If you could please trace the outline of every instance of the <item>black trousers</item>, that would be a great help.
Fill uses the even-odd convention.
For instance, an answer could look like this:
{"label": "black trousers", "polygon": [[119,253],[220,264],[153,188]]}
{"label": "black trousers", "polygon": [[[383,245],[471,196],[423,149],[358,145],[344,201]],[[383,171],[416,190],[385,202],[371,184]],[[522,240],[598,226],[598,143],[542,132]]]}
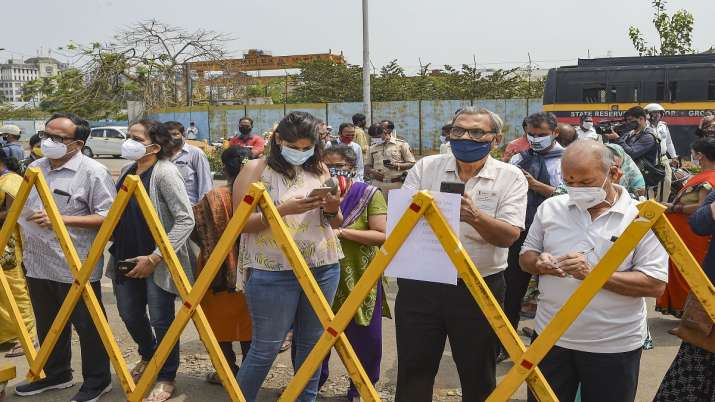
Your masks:
{"label": "black trousers", "polygon": [[[63,330],[53,351],[50,355],[44,370],[48,379],[72,379],[71,358],[71,339],[70,322],[79,336],[82,365],[82,374],[84,381],[82,388],[91,390],[105,388],[111,381],[109,358],[84,302],[81,298],[72,314],[68,323]],[[36,321],[36,326],[40,342],[43,342],[67,295],[71,285],[48,280],[27,277],[27,283]],[[101,304],[101,290],[100,281],[91,284],[104,313],[104,308]]]}
{"label": "black trousers", "polygon": [[[581,384],[581,402],[634,402],[637,389],[642,348],[627,352],[619,353],[594,353],[578,351],[554,346],[539,365],[539,367],[560,401],[573,401]],[[528,402],[537,402],[534,396],[529,390]]]}
{"label": "black trousers", "polygon": [[532,275],[521,270],[519,263],[519,254],[528,232],[523,231],[520,237],[509,249],[507,264],[507,268],[504,273],[506,284],[506,289],[504,301],[504,311],[511,325],[517,330],[520,319],[520,315],[523,299],[526,293]]}
{"label": "black trousers", "polygon": [[[498,339],[465,284],[460,280],[457,286],[402,279],[398,279],[399,289],[396,300],[395,309],[398,367],[396,402],[431,402],[434,382],[444,349],[446,339],[449,338],[453,359],[457,367],[463,394],[463,401],[483,402],[496,386],[496,353],[498,346]],[[503,274],[499,273],[483,278],[498,301],[502,303],[505,285]]]}
{"label": "black trousers", "polygon": [[[237,357],[235,352],[233,349],[233,342],[226,341],[224,342],[219,342],[219,345],[223,354],[227,361],[234,375],[238,374],[239,367],[237,363]],[[245,359],[250,349],[251,341],[241,341],[239,342],[242,354],[242,361]]]}

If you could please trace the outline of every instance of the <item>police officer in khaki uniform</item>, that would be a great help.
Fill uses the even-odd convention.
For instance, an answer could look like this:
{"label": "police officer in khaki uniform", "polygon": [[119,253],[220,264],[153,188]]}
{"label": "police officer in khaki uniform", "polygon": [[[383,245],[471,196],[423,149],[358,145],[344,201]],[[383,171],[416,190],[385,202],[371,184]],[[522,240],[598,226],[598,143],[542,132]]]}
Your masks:
{"label": "police officer in khaki uniform", "polygon": [[365,171],[368,176],[372,178],[371,184],[380,189],[387,199],[388,191],[392,189],[397,189],[401,187],[404,179],[403,173],[413,167],[416,161],[410,150],[408,143],[400,139],[392,138],[390,133],[385,131],[381,125],[377,124],[373,124],[369,129],[369,133],[372,139],[365,162]]}

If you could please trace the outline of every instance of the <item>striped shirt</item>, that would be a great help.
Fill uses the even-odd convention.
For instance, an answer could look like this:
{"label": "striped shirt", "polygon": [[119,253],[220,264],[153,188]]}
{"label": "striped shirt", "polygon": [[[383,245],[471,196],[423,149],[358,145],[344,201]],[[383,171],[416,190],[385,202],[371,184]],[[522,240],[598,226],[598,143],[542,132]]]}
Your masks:
{"label": "striped shirt", "polygon": [[[61,215],[70,216],[107,215],[116,195],[113,179],[107,168],[100,163],[77,152],[77,154],[60,168],[52,169],[47,158],[42,158],[31,163],[29,167],[37,167],[41,169]],[[23,262],[27,270],[26,276],[38,279],[44,279],[64,283],[72,283],[74,279],[70,272],[67,260],[54,232],[50,229],[43,229],[25,219],[35,211],[44,209],[37,192],[34,188],[30,194],[18,223],[21,225],[24,243],[23,254]],[[67,229],[81,262],[85,260],[98,230],[67,226]],[[90,278],[91,283],[100,280],[102,274],[103,260],[101,256]]]}
{"label": "striped shirt", "polygon": [[213,188],[212,176],[207,156],[202,150],[195,146],[185,143],[180,151],[172,158],[172,162],[177,166],[183,178],[190,201],[193,205],[197,204],[203,197],[207,193]]}

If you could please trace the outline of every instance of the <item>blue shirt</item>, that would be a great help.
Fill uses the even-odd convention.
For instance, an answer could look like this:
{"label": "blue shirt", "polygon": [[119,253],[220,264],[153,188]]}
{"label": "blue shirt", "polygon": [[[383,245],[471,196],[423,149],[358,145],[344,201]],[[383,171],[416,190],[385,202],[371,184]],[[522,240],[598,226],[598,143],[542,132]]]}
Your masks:
{"label": "blue shirt", "polygon": [[185,143],[179,153],[175,155],[172,161],[177,167],[183,178],[190,201],[192,205],[196,205],[200,199],[213,188],[212,176],[207,156],[202,150],[195,146]]}
{"label": "blue shirt", "polygon": [[25,159],[24,155],[24,151],[21,144],[17,143],[9,143],[3,146],[3,151],[5,151],[10,157],[14,157],[19,162]]}
{"label": "blue shirt", "polygon": [[[703,205],[698,208],[695,213],[689,217],[689,223],[694,233],[703,236],[712,236],[715,232],[715,221],[712,215],[711,205],[715,200],[715,191],[712,191],[707,197]],[[715,283],[715,243],[711,240],[706,257],[702,263],[702,268],[712,283]]]}

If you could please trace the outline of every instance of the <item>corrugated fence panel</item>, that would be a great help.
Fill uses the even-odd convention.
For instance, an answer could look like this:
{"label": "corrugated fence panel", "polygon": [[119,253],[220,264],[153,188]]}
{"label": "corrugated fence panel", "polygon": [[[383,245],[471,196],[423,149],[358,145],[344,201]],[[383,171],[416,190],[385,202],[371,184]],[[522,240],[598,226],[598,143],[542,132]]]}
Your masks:
{"label": "corrugated fence panel", "polygon": [[360,102],[348,102],[344,103],[328,103],[328,125],[332,126],[336,135],[340,124],[345,123],[352,123],[352,116],[357,113],[364,113],[363,104]]}
{"label": "corrugated fence panel", "polygon": [[422,131],[423,153],[435,153],[439,151],[441,130],[442,126],[451,122],[457,110],[470,105],[470,102],[465,100],[450,100],[430,101],[422,100],[421,105]]}
{"label": "corrugated fence panel", "polygon": [[322,103],[313,103],[309,104],[290,104],[286,105],[286,114],[295,111],[300,111],[309,113],[323,121],[326,122],[327,118],[326,113],[326,104]]}
{"label": "corrugated fence panel", "polygon": [[[336,130],[341,123],[352,122],[352,115],[363,112],[363,104],[358,102],[322,104],[280,104],[264,105],[196,107],[192,108],[179,107],[151,113],[150,117],[161,121],[176,120],[187,126],[190,121],[194,121],[199,128],[202,140],[209,137],[213,140],[224,137],[231,137],[237,133],[238,121],[244,114],[254,119],[254,133],[263,133],[268,131],[288,113],[292,111],[303,111],[308,112],[325,121]],[[408,141],[414,152],[419,152],[420,139],[423,153],[438,152],[440,129],[445,123],[452,119],[455,111],[470,104],[470,100],[442,100],[438,101],[424,100],[420,101],[374,102],[372,106],[372,118],[375,123],[387,118],[395,122],[397,134]],[[472,101],[475,106],[488,109],[500,115],[505,121],[505,135],[504,144],[522,134],[521,122],[526,115],[544,110],[540,99],[509,99],[487,100],[481,99]]]}
{"label": "corrugated fence panel", "polygon": [[372,106],[372,119],[375,123],[385,119],[393,121],[395,125],[395,131],[397,135],[407,141],[415,152],[419,152],[419,108],[418,101],[399,101],[397,102],[375,102]]}
{"label": "corrugated fence panel", "polygon": [[[251,105],[247,107],[246,115],[254,119],[254,133],[263,133],[272,130],[273,126],[279,122],[284,116],[284,107],[281,103],[280,105]],[[237,131],[237,124],[234,130]]]}
{"label": "corrugated fence panel", "polygon": [[506,111],[504,115],[502,115],[505,123],[505,127],[504,131],[505,135],[503,142],[505,144],[519,136],[523,135],[523,131],[521,125],[527,114],[526,107],[528,102],[524,99],[510,99],[506,101]]}

